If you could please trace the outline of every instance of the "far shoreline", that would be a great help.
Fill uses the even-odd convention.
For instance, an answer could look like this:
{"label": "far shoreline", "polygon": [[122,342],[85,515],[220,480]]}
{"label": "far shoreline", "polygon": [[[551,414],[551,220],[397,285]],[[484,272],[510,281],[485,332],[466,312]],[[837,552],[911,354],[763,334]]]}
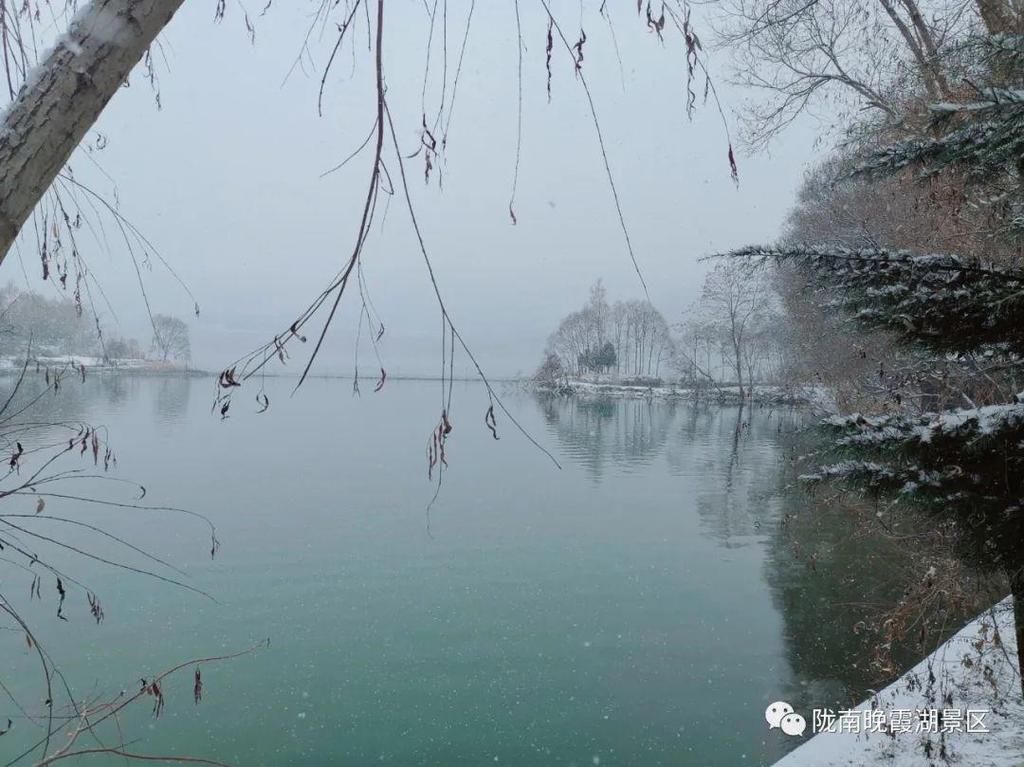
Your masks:
{"label": "far shoreline", "polygon": [[553,396],[573,397],[583,399],[611,398],[620,399],[654,399],[678,401],[699,402],[723,405],[736,405],[747,404],[814,407],[832,411],[833,406],[827,391],[819,387],[801,385],[755,384],[749,388],[745,386],[743,397],[737,385],[665,383],[630,383],[568,379],[557,383],[528,382],[534,391]]}
{"label": "far shoreline", "polygon": [[[831,395],[824,387],[808,385],[760,384],[745,387],[742,399],[737,385],[711,383],[695,384],[689,383],[653,382],[591,381],[580,379],[568,379],[555,383],[542,383],[530,378],[511,376],[490,377],[486,380],[493,385],[512,386],[522,391],[547,396],[587,399],[624,399],[672,401],[734,406],[746,404],[813,408],[830,412],[836,409]],[[77,372],[84,365],[87,377],[91,375],[159,378],[216,378],[220,373],[202,368],[184,367],[148,360],[129,360],[99,364],[95,358],[70,355],[66,357],[38,358],[41,368],[66,368]],[[387,382],[438,382],[481,383],[480,376],[466,376],[443,379],[437,376],[388,374]],[[0,378],[20,376],[25,361],[3,357],[0,361]],[[352,381],[356,378],[350,374],[324,373],[310,373],[306,379]],[[283,370],[261,373],[261,378],[296,379],[299,373]],[[34,374],[37,360],[31,360],[25,372]],[[377,377],[360,375],[358,381],[379,381]]]}

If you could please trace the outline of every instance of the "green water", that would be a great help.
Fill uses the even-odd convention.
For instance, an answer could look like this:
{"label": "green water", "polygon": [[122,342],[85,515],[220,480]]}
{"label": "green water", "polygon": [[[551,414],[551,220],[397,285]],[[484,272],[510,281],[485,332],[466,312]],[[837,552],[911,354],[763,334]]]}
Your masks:
{"label": "green water", "polygon": [[[271,410],[256,416],[255,391],[239,395],[226,422],[211,416],[213,381],[98,377],[62,390],[59,413],[107,426],[119,458],[117,475],[146,484],[146,502],[189,507],[211,517],[223,546],[213,562],[203,526],[174,515],[105,510],[53,499],[46,511],[100,523],[179,566],[218,602],[69,555],[64,564],[102,597],[107,621],[94,626],[80,590],[68,594],[68,623],[54,619],[53,583],[44,582],[44,601],[27,603],[28,575],[0,568],[5,591],[14,594],[80,698],[137,688],[140,679],[184,659],[238,650],[269,636],[270,646],[247,658],[203,666],[204,702],[193,705],[191,673],[166,684],[166,710],[158,720],[143,705],[122,719],[122,729],[140,753],[198,755],[239,765],[719,765],[768,765],[796,744],[764,725],[764,706],[780,698],[804,708],[858,695],[873,681],[855,663],[859,646],[849,609],[834,604],[835,582],[860,595],[879,587],[856,580],[856,542],[834,525],[822,539],[825,553],[815,571],[803,565],[779,524],[780,516],[807,504],[783,489],[794,415],[631,401],[588,403],[513,395],[508,402],[522,422],[563,463],[560,471],[498,416],[499,442],[483,426],[487,397],[477,384],[456,385],[445,482],[427,520],[426,441],[440,408],[439,384],[401,381],[353,400],[349,382],[313,380],[294,398],[286,381],[267,381]],[[3,632],[5,681],[31,704],[41,698],[32,656],[17,632]],[[41,733],[2,700],[0,720],[9,708],[16,727],[0,740],[0,755],[12,756]],[[113,552],[108,542],[75,531],[75,542],[96,551]],[[124,764],[123,760],[92,756],[82,764]]]}

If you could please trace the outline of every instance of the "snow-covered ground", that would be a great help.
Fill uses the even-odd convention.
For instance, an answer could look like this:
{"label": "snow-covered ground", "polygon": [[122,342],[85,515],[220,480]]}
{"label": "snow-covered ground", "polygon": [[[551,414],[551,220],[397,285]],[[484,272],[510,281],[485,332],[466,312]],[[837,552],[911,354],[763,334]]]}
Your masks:
{"label": "snow-covered ground", "polygon": [[[76,355],[34,355],[29,365],[30,372],[34,370],[37,362],[44,368],[59,369],[69,366],[77,369],[84,365],[88,371],[106,371],[165,372],[182,371],[180,364],[141,359],[121,359],[105,360],[99,357]],[[24,357],[4,355],[0,357],[0,374],[20,372],[24,365]]]}
{"label": "snow-covered ground", "polygon": [[[739,402],[739,389],[735,386],[705,386],[697,388],[671,384],[653,385],[623,384],[609,379],[603,381],[600,377],[596,380],[570,379],[558,387],[545,387],[557,393],[579,396],[607,396],[633,398],[683,399],[722,402],[727,404]],[[755,402],[771,404],[803,404],[824,412],[834,412],[836,408],[834,399],[827,389],[817,386],[799,386],[791,387],[772,385],[754,385],[752,398]]]}
{"label": "snow-covered ground", "polygon": [[[1009,598],[982,614],[904,676],[854,709],[867,721],[878,711],[883,721],[894,722],[892,712],[910,711],[916,726],[919,711],[961,711],[966,716],[957,728],[947,715],[948,732],[891,732],[889,725],[868,733],[865,726],[849,732],[822,731],[776,763],[775,767],[861,767],[865,765],[889,765],[893,767],[939,767],[948,763],[968,767],[1024,767],[1024,704],[1022,700],[1011,602]],[[982,723],[988,732],[967,733],[966,711],[986,711]],[[812,712],[795,712],[806,717],[808,736],[812,731]]]}

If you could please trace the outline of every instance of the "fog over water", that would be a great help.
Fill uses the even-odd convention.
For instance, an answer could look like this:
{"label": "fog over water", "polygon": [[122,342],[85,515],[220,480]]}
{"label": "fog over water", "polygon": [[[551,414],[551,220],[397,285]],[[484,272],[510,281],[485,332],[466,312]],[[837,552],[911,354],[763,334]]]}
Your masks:
{"label": "fog over water", "polygon": [[[289,74],[309,27],[311,7],[276,4],[256,22],[255,44],[249,42],[240,10],[232,5],[219,25],[207,3],[186,3],[164,34],[153,56],[161,109],[140,69],[112,102],[83,150],[72,163],[77,177],[113,199],[115,194],[122,212],[147,235],[195,293],[203,313],[190,319],[195,363],[217,369],[288,325],[351,253],[370,161],[364,154],[337,173],[320,177],[361,143],[373,123],[374,102],[364,40],[355,61],[347,49],[327,79],[322,118],[317,116],[317,90],[332,41],[331,32],[314,31],[309,52]],[[643,297],[624,242],[585,97],[565,51],[554,50],[551,104],[545,93],[545,17],[542,7],[523,6],[523,144],[513,227],[508,212],[515,153],[517,66],[514,14],[506,3],[477,3],[446,149],[429,187],[424,187],[422,157],[407,161],[415,205],[442,289],[458,324],[488,370],[498,376],[532,370],[557,319],[582,301],[592,280],[603,276],[612,298]],[[708,252],[776,238],[816,137],[809,123],[798,123],[766,152],[750,153],[737,142],[734,113],[751,94],[729,84],[726,52],[709,51],[708,63],[736,146],[740,183],[730,180],[725,127],[712,101],[702,102],[704,79],[696,80],[697,109],[691,122],[686,116],[685,59],[677,40],[661,43],[628,8],[611,9],[622,68],[606,22],[594,12],[583,17],[588,31],[585,66],[634,247],[655,304],[672,323],[697,294],[705,266],[697,260]],[[432,373],[437,365],[440,320],[403,203],[397,197],[367,243],[365,270],[372,297],[387,327],[385,356],[395,375]],[[437,110],[440,77],[421,96],[428,27],[424,8],[410,2],[387,16],[386,82],[404,153],[416,150],[422,109]],[[118,332],[148,340],[150,333],[135,271],[111,221],[105,223],[109,256],[87,238],[85,252],[111,303],[96,299],[104,321]],[[189,317],[193,303],[159,265],[141,271],[153,311]],[[318,371],[349,374],[358,304],[344,307]],[[39,289],[38,265],[30,247],[23,247],[7,277]],[[452,2],[448,11],[449,64],[453,68],[469,4]],[[578,23],[578,9],[568,9],[562,23],[571,31]],[[694,24],[712,38],[699,8]]]}

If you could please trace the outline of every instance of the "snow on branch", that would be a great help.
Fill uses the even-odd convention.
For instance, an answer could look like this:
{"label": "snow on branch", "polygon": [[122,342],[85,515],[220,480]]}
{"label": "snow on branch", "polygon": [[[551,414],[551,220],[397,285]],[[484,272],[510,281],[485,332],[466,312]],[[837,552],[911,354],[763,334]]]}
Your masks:
{"label": "snow on branch", "polygon": [[982,87],[975,89],[974,98],[934,103],[927,107],[932,119],[929,133],[897,142],[869,154],[853,165],[849,175],[883,176],[893,174],[910,167],[921,167],[927,176],[954,165],[965,171],[969,177],[985,182],[991,174],[1013,172],[1024,149],[1024,90],[1004,87]]}
{"label": "snow on branch", "polygon": [[899,414],[871,417],[856,414],[828,419],[824,425],[834,432],[836,450],[849,456],[801,477],[804,483],[839,481],[878,494],[893,495],[937,513],[949,514],[958,528],[956,538],[990,563],[1011,562],[1017,556],[1024,519],[1021,506],[1024,495],[1024,404],[1019,394],[1013,403],[929,413],[914,417]]}
{"label": "snow on branch", "polygon": [[831,417],[823,423],[836,433],[836,445],[840,448],[855,448],[859,451],[877,453],[895,452],[902,456],[910,456],[915,463],[929,464],[948,459],[948,451],[954,450],[969,457],[984,457],[994,449],[1001,451],[1008,445],[1017,445],[1024,439],[1024,404],[1017,403],[925,413],[915,417],[900,414],[866,417],[859,414]]}
{"label": "snow on branch", "polygon": [[918,344],[938,353],[1000,352],[1014,355],[1024,353],[1024,326],[1018,321],[1024,310],[1024,272],[951,255],[915,255],[907,252],[879,249],[857,250],[805,246],[783,247],[747,247],[723,255],[760,262],[792,263],[806,277],[810,288],[824,297],[823,303],[837,305],[865,327],[893,331],[902,341]]}

